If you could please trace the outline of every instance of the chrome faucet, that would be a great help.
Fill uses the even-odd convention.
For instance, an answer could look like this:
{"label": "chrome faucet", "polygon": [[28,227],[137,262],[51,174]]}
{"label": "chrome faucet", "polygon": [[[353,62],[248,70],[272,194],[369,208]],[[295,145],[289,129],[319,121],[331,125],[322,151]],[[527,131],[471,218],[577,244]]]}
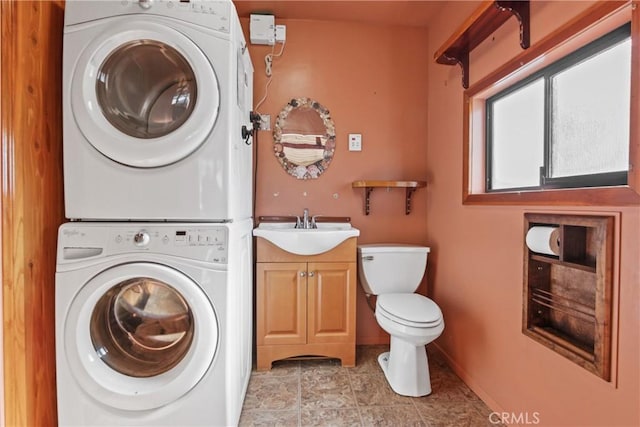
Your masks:
{"label": "chrome faucet", "polygon": [[302,227],[304,229],[309,229],[311,224],[310,223],[309,212],[308,208],[304,208],[303,212]]}
{"label": "chrome faucet", "polygon": [[296,223],[295,228],[302,229],[308,229],[317,228],[316,224],[315,223],[315,217],[310,217],[308,208],[304,208],[302,217],[296,216]]}

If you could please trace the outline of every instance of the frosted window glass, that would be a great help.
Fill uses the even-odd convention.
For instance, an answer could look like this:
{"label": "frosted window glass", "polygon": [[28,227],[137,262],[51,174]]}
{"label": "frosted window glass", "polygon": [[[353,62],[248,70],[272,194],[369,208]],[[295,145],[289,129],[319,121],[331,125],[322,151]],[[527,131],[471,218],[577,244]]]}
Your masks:
{"label": "frosted window glass", "polygon": [[627,40],[583,62],[577,64],[558,74],[551,80],[553,99],[551,130],[551,177],[561,177],[620,171],[626,171],[628,167],[629,138],[630,82],[630,65],[631,41]]}
{"label": "frosted window glass", "polygon": [[491,189],[518,188],[536,186],[540,185],[540,168],[544,162],[544,81],[540,79],[508,95],[497,100],[493,103],[492,134],[492,166]]}

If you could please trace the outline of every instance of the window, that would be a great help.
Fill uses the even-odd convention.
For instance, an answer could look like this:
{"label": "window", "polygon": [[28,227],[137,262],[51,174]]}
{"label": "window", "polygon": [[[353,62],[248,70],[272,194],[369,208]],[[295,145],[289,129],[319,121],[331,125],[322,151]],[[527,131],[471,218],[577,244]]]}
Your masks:
{"label": "window", "polygon": [[547,189],[594,187],[626,185],[629,165],[631,59],[631,24],[626,24],[491,97],[486,100],[486,192]]}

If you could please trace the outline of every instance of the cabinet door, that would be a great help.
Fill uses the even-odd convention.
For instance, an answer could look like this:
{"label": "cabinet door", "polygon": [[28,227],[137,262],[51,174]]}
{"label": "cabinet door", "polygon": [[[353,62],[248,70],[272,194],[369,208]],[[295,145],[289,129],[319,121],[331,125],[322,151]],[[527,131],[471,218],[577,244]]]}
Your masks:
{"label": "cabinet door", "polygon": [[288,344],[306,344],[306,304],[307,298],[306,279],[306,263],[257,263],[256,322],[257,345]]}
{"label": "cabinet door", "polygon": [[307,268],[308,282],[308,343],[340,343],[355,342],[355,306],[356,284],[356,263],[309,263]]}

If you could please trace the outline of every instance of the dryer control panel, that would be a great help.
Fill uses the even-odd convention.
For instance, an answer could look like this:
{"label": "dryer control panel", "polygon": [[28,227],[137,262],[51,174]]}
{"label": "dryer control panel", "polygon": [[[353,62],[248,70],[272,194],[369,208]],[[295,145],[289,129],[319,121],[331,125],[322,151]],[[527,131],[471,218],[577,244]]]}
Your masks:
{"label": "dryer control panel", "polygon": [[228,227],[224,225],[164,224],[135,223],[127,224],[103,224],[97,223],[89,224],[67,223],[60,227],[58,242],[58,263],[72,262],[84,259],[142,252],[173,256],[215,263],[227,263],[228,257]]}
{"label": "dryer control panel", "polygon": [[65,4],[65,27],[92,21],[126,15],[132,16],[141,15],[151,15],[160,16],[182,20],[188,23],[196,24],[223,33],[229,34],[231,30],[231,20],[237,16],[231,0],[138,0],[101,1],[74,0]]}

